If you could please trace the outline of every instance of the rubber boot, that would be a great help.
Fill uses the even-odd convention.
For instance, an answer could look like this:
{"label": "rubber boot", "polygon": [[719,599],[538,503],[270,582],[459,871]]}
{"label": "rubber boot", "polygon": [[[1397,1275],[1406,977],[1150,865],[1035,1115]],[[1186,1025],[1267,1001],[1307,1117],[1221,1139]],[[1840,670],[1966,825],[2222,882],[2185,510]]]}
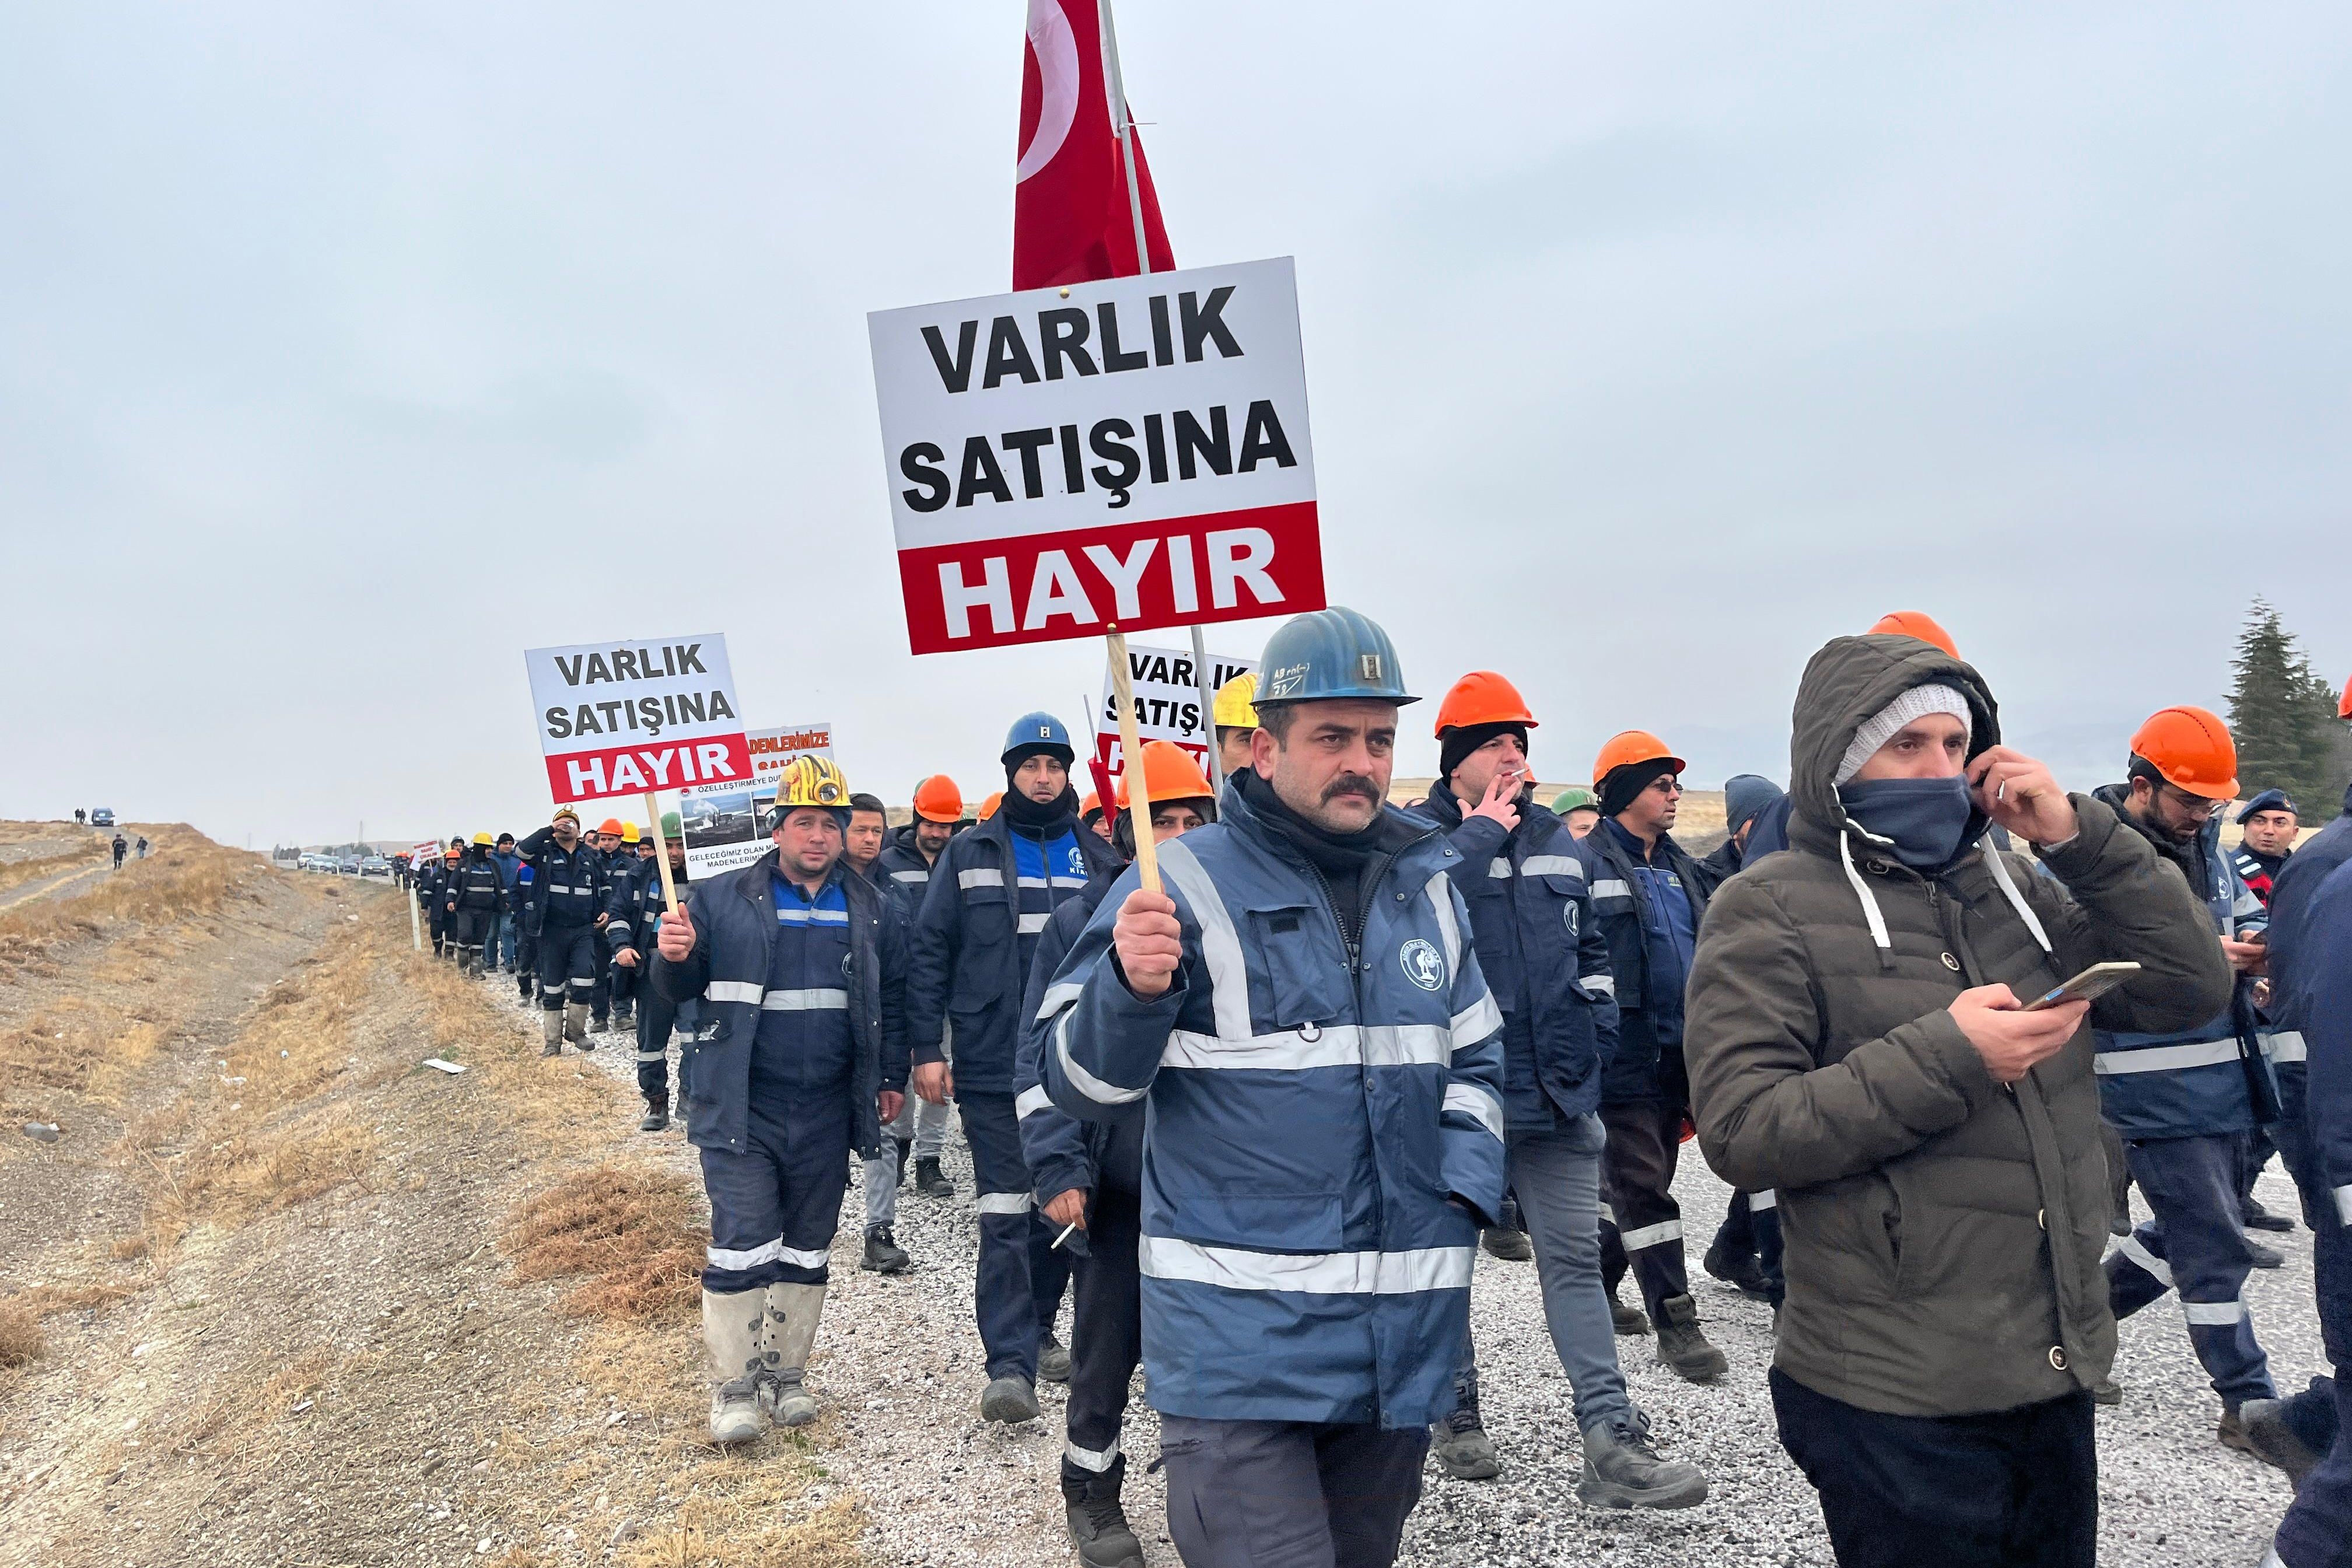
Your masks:
{"label": "rubber boot", "polygon": [[542,1010],[544,1039],[541,1057],[560,1057],[562,1047],[563,1016],[560,1010]]}
{"label": "rubber boot", "polygon": [[702,1294],[704,1336],[707,1359],[714,1384],[710,1413],[710,1440],[723,1446],[756,1440],[768,1425],[755,1377],[761,1366],[763,1292],[758,1291],[718,1293],[706,1290]]}
{"label": "rubber boot", "polygon": [[586,1037],[587,1004],[569,1001],[563,1008],[563,1037],[583,1050],[593,1049]]}
{"label": "rubber boot", "polygon": [[1448,1475],[1456,1479],[1479,1480],[1493,1479],[1499,1474],[1499,1456],[1484,1430],[1479,1412],[1475,1368],[1470,1369],[1455,1377],[1457,1402],[1454,1411],[1431,1427],[1432,1451]]}
{"label": "rubber boot", "polygon": [[1598,1424],[1582,1433],[1582,1471],[1577,1489],[1579,1500],[1595,1508],[1633,1508],[1675,1509],[1693,1506],[1706,1500],[1707,1478],[1693,1464],[1661,1459],[1652,1443],[1646,1416],[1635,1410]]}
{"label": "rubber boot", "polygon": [[955,1196],[955,1185],[941,1174],[938,1157],[924,1157],[915,1160],[915,1189],[922,1197],[945,1198]]}
{"label": "rubber boot", "polygon": [[639,1131],[645,1132],[656,1132],[666,1130],[669,1124],[668,1106],[666,1100],[652,1100],[647,1102],[647,1111],[639,1123]]}
{"label": "rubber boot", "polygon": [[1667,1298],[1659,1303],[1657,1360],[1686,1380],[1696,1382],[1720,1377],[1729,1370],[1727,1357],[1706,1339],[1700,1328],[1695,1303],[1687,1294]]}
{"label": "rubber boot", "polygon": [[1085,1568],[1145,1568],[1142,1546],[1124,1513],[1121,1499],[1121,1469],[1077,1483],[1065,1478],[1062,1483],[1069,1535]]}
{"label": "rubber boot", "polygon": [[892,1227],[885,1223],[866,1227],[861,1268],[888,1275],[903,1273],[911,1266],[910,1256],[896,1244]]}
{"label": "rubber boot", "polygon": [[825,1285],[779,1284],[767,1287],[758,1377],[760,1403],[780,1426],[795,1427],[814,1423],[820,1412],[817,1400],[805,1387],[805,1368],[817,1331],[826,1293]]}

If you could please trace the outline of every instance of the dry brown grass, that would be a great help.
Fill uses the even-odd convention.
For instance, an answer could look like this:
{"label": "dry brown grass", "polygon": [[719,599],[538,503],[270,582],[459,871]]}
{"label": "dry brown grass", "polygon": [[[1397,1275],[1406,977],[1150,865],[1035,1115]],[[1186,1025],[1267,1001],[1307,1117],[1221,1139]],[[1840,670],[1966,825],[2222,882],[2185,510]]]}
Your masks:
{"label": "dry brown grass", "polygon": [[260,856],[226,848],[184,825],[142,825],[131,831],[147,835],[152,846],[149,859],[130,861],[74,898],[58,902],[37,898],[0,913],[0,968],[36,964],[59,947],[134,922],[152,929],[215,920],[232,899],[255,899],[254,879],[277,875]]}
{"label": "dry brown grass", "polygon": [[98,864],[106,858],[110,850],[98,840],[93,839],[88,844],[65,852],[0,863],[0,893],[81,867]]}
{"label": "dry brown grass", "polygon": [[679,1498],[676,1526],[632,1543],[618,1560],[628,1568],[751,1568],[754,1565],[791,1564],[793,1568],[859,1568],[865,1510],[856,1498],[839,1497],[795,1518],[787,1511],[804,1493],[810,1476],[806,1467],[781,1465],[745,1458],[725,1458],[704,1463],[672,1479],[669,1489]]}
{"label": "dry brown grass", "polygon": [[18,1300],[0,1301],[0,1372],[12,1372],[27,1364],[42,1352],[45,1338],[38,1312]]}
{"label": "dry brown grass", "polygon": [[476,981],[464,978],[446,962],[409,951],[404,909],[396,905],[383,912],[384,928],[399,946],[399,984],[422,1001],[433,1054],[468,1067],[484,1093],[496,1097],[503,1114],[515,1119],[539,1135],[541,1145],[562,1153],[592,1157],[609,1149],[608,1131],[622,1091],[604,1073],[575,1065],[570,1058],[541,1058],[536,1044],[519,1034],[512,1015],[497,1005]]}
{"label": "dry brown grass", "polygon": [[606,1164],[575,1173],[523,1202],[499,1244],[511,1262],[513,1284],[583,1275],[586,1278],[558,1302],[568,1312],[646,1325],[686,1321],[697,1305],[708,1229],[697,1221],[694,1188],[684,1177],[665,1170]]}

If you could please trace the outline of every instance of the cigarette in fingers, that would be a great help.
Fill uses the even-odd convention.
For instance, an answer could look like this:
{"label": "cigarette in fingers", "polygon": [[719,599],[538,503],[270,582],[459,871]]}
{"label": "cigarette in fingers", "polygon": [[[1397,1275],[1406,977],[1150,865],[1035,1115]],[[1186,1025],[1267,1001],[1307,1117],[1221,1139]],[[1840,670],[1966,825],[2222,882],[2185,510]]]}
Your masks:
{"label": "cigarette in fingers", "polygon": [[1077,1222],[1074,1221],[1066,1226],[1051,1244],[1052,1248],[1061,1247],[1077,1226]]}
{"label": "cigarette in fingers", "polygon": [[2007,781],[2003,779],[1997,786],[1994,799],[1998,805],[2004,799]]}

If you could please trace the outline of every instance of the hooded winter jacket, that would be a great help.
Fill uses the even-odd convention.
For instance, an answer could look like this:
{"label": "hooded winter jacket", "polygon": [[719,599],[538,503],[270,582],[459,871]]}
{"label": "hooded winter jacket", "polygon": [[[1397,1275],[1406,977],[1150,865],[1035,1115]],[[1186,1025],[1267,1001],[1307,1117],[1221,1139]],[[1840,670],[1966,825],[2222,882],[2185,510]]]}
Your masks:
{"label": "hooded winter jacket", "polygon": [[1927,875],[1913,870],[1847,816],[1831,781],[1858,729],[1905,689],[1936,681],[1965,692],[1973,713],[1971,756],[1999,742],[1996,705],[1974,668],[1912,638],[1868,635],[1832,640],[1807,666],[1793,710],[1791,847],[1754,860],[1717,891],[1700,935],[1687,1000],[1685,1045],[1698,1136],[1710,1166],[1738,1188],[1779,1190],[1787,1284],[1774,1365],[1807,1388],[1867,1410],[1926,1417],[2003,1411],[2089,1388],[2110,1368],[2116,1335],[2101,1265],[2108,1204],[2090,1026],[2011,1087],[1995,1081],[1948,1009],[1961,990],[2000,982],[2027,1000],[2096,961],[2137,960],[2143,973],[2094,1004],[2091,1019],[2104,1028],[2156,1031],[2189,1026],[2227,1005],[2232,981],[2204,909],[2142,837],[2090,796],[2072,796],[2080,829],[2066,844],[2041,853],[2062,884],[1989,846],[1982,814],[1973,814],[1955,860]]}
{"label": "hooded winter jacket", "polygon": [[1486,988],[1449,872],[1461,857],[1429,824],[1387,809],[1357,900],[1361,932],[1350,943],[1323,873],[1228,780],[1216,822],[1159,847],[1159,864],[1181,928],[1182,963],[1168,992],[1146,1000],[1130,992],[1109,949],[1118,910],[1139,879],[1131,867],[1113,885],[1047,989],[1034,1023],[1051,1100],[1072,1117],[1104,1121],[1146,1102],[1139,1256],[1144,1357],[1153,1407],[1192,1418],[1423,1426],[1451,1411],[1479,1224],[1497,1213],[1504,1191],[1500,1016]]}

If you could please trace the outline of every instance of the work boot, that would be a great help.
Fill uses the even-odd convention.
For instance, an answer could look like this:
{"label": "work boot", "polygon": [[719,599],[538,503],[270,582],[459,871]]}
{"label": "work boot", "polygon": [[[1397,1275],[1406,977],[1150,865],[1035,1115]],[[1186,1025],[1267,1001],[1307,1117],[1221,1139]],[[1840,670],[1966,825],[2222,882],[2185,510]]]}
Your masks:
{"label": "work boot", "polygon": [[983,1419],[1012,1425],[1036,1419],[1040,1413],[1032,1381],[1014,1373],[993,1378],[982,1394],[980,1408]]}
{"label": "work boot", "polygon": [[2225,1405],[2218,1423],[2216,1436],[2222,1446],[2259,1458],[2263,1458],[2247,1436],[2242,1419],[2242,1405]]}
{"label": "work boot", "polygon": [[756,1383],[761,1405],[779,1426],[793,1428],[814,1423],[819,1413],[819,1403],[805,1386],[805,1365],[817,1331],[827,1290],[824,1285],[777,1284],[766,1288]]}
{"label": "work boot", "polygon": [[1081,1486],[1064,1480],[1068,1532],[1085,1568],[1143,1568],[1145,1560],[1140,1543],[1123,1512],[1120,1480],[1117,1476],[1094,1477]]}
{"label": "work boot", "polygon": [[1485,1228],[1482,1233],[1482,1244],[1490,1255],[1506,1261],[1528,1261],[1533,1256],[1530,1243],[1525,1230],[1496,1226]]}
{"label": "work boot", "polygon": [[614,1011],[612,1017],[613,1026],[617,1030],[625,1031],[633,1027],[635,1021],[634,1003],[628,1005],[616,1007]]}
{"label": "work boot", "polygon": [[760,1344],[762,1324],[762,1295],[757,1291],[719,1293],[704,1290],[702,1300],[706,1355],[715,1383],[710,1409],[711,1442],[723,1447],[756,1440],[766,1429],[767,1418],[754,1378],[761,1364]]}
{"label": "work boot", "polygon": [[2244,1228],[2285,1233],[2292,1232],[2295,1227],[2295,1223],[2291,1217],[2271,1212],[2257,1201],[2250,1200],[2243,1222]]}
{"label": "work boot", "polygon": [[656,1100],[648,1102],[648,1109],[639,1124],[639,1131],[645,1132],[656,1132],[666,1130],[669,1125],[668,1109],[666,1101]]}
{"label": "work boot", "polygon": [[2250,1237],[2244,1238],[2244,1245],[2252,1268],[2275,1269],[2284,1266],[2284,1255],[2275,1248],[2253,1240]]}
{"label": "work boot", "polygon": [[1616,1289],[1612,1288],[1608,1299],[1614,1333],[1620,1336],[1637,1336],[1649,1334],[1651,1331],[1650,1320],[1641,1307],[1625,1305],[1620,1300]]}
{"label": "work boot", "polygon": [[925,1157],[915,1160],[915,1190],[920,1195],[930,1198],[949,1198],[954,1196],[957,1190],[953,1183],[941,1174],[939,1158]]}
{"label": "work boot", "polygon": [[587,1005],[583,1003],[567,1003],[562,1009],[563,1038],[584,1049],[589,1048],[586,1044]]}
{"label": "work boot", "polygon": [[1499,1475],[1499,1456],[1483,1428],[1478,1405],[1475,1373],[1474,1370],[1456,1378],[1457,1408],[1431,1427],[1432,1449],[1444,1471],[1454,1479],[1485,1480]]}
{"label": "work boot", "polygon": [[1752,1300],[1769,1300],[1769,1283],[1759,1259],[1753,1254],[1730,1255],[1719,1239],[1710,1245],[1703,1258],[1703,1267],[1707,1274],[1734,1287],[1743,1295]]}
{"label": "work boot", "polygon": [[563,1016],[560,1011],[542,1011],[544,1040],[541,1057],[560,1057],[562,1035]]}
{"label": "work boot", "polygon": [[1041,1381],[1061,1384],[1068,1384],[1071,1369],[1071,1354],[1050,1329],[1041,1330],[1037,1360],[1038,1376]]}
{"label": "work boot", "polygon": [[603,1035],[611,1031],[611,1025],[608,1016],[593,1016],[591,1021],[588,1031],[589,1035]]}
{"label": "work boot", "polygon": [[1667,1298],[1659,1304],[1657,1360],[1687,1381],[1700,1382],[1721,1376],[1729,1370],[1727,1357],[1706,1339],[1699,1325],[1695,1301],[1686,1294]]}
{"label": "work boot", "polygon": [[2324,1457],[2313,1450],[2285,1419],[2287,1402],[2279,1398],[2243,1401],[2237,1413],[2246,1448],[2268,1463],[2284,1471],[2297,1489]]}
{"label": "work boot", "polygon": [[532,1001],[536,980],[535,975],[526,973],[517,975],[520,998],[525,1005]]}
{"label": "work boot", "polygon": [[896,1163],[895,1186],[902,1190],[906,1184],[907,1167],[910,1153],[912,1140],[893,1138],[896,1147]]}
{"label": "work boot", "polygon": [[892,1229],[889,1225],[878,1224],[867,1227],[865,1234],[864,1254],[861,1262],[862,1269],[890,1275],[906,1272],[911,1262],[909,1255],[896,1244]]}
{"label": "work boot", "polygon": [[1693,1506],[1706,1500],[1709,1487],[1704,1472],[1691,1463],[1661,1459],[1653,1444],[1646,1415],[1635,1411],[1612,1416],[1582,1433],[1582,1470],[1577,1488],[1578,1499],[1591,1507],[1674,1509]]}

